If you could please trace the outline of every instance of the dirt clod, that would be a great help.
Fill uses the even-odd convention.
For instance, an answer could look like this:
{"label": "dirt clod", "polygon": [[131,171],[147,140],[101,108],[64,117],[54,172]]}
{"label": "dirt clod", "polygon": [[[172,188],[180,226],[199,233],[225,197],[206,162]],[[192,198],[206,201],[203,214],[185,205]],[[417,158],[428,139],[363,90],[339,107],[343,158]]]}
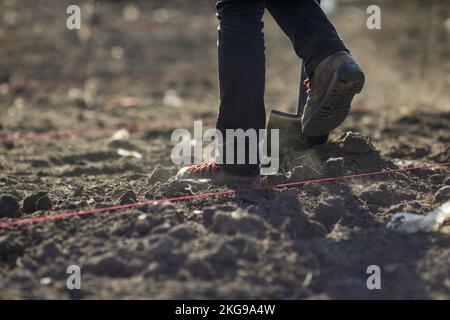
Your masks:
{"label": "dirt clod", "polygon": [[136,193],[132,190],[129,190],[122,194],[119,200],[119,203],[122,204],[129,204],[134,203],[137,201],[137,197]]}
{"label": "dirt clod", "polygon": [[347,132],[338,140],[341,140],[341,146],[346,153],[363,154],[367,153],[375,149],[368,138],[364,136],[359,133],[353,132]]}
{"label": "dirt clod", "polygon": [[7,194],[4,194],[0,195],[0,217],[17,217],[19,214],[19,208],[20,208],[18,199],[12,195]]}
{"label": "dirt clod", "polygon": [[119,277],[128,276],[132,274],[133,270],[131,266],[118,257],[112,253],[106,253],[106,254],[92,258],[84,265],[82,270],[87,273],[110,276],[111,277]]}
{"label": "dirt clod", "polygon": [[450,199],[450,186],[444,186],[435,193],[434,199],[434,203],[443,203],[448,200]]}
{"label": "dirt clod", "polygon": [[312,217],[312,219],[316,220],[320,222],[324,225],[330,230],[339,220],[345,213],[346,209],[344,203],[344,199],[337,197],[331,197],[320,203],[314,210]]}
{"label": "dirt clod", "polygon": [[49,195],[45,192],[40,192],[33,194],[25,198],[23,202],[23,212],[28,213],[32,213],[36,211],[43,210],[50,210],[52,207],[52,202],[48,196]]}
{"label": "dirt clod", "polygon": [[191,225],[187,224],[181,224],[174,227],[170,230],[169,230],[168,234],[174,238],[183,241],[190,240],[196,237],[196,231]]}
{"label": "dirt clod", "polygon": [[225,264],[232,264],[236,263],[237,259],[237,254],[238,254],[237,250],[233,247],[226,243],[221,243],[211,254],[208,260],[212,261],[214,263]]}
{"label": "dirt clod", "polygon": [[262,219],[255,215],[250,214],[244,211],[234,211],[232,212],[217,212],[214,216],[212,225],[212,229],[217,232],[224,234],[233,235],[239,233],[257,237],[264,237],[268,231],[268,227]]}
{"label": "dirt clod", "polygon": [[319,172],[308,166],[297,166],[290,171],[288,175],[288,181],[291,182],[296,182],[308,180],[312,179],[316,179],[320,177],[320,172]]}
{"label": "dirt clod", "polygon": [[370,205],[374,205],[380,207],[388,207],[392,205],[397,204],[403,201],[411,200],[415,200],[415,194],[403,192],[399,190],[395,191],[389,190],[366,190],[360,194],[360,198]]}

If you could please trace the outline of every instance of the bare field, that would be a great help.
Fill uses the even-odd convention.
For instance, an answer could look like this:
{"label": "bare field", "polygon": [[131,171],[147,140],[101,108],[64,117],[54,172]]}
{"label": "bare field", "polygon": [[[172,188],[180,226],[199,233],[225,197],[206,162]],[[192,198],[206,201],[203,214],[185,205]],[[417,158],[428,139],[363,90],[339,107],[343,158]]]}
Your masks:
{"label": "bare field", "polygon": [[[386,229],[386,223],[393,213],[405,211],[424,215],[450,199],[450,168],[443,166],[347,180],[332,181],[293,187],[153,204],[133,208],[0,229],[0,299],[107,299],[139,298],[162,299],[189,298],[260,299],[450,299],[450,239],[447,224],[441,232],[404,234]],[[178,182],[173,177],[178,168],[171,163],[171,131],[182,126],[192,131],[194,120],[202,119],[212,127],[217,108],[216,20],[213,1],[98,1],[94,17],[93,1],[81,1],[83,20],[81,32],[65,29],[67,1],[0,0],[0,223],[23,218],[225,190],[212,185]],[[365,26],[367,5],[365,1],[340,4],[330,17],[366,73],[367,81],[364,93],[355,100],[352,113],[327,143],[302,154],[294,152],[283,164],[281,175],[263,178],[265,185],[384,170],[428,163],[450,162],[450,47],[449,8],[444,2],[378,1],[382,11],[382,30],[369,31]],[[271,17],[266,15],[267,78],[266,107],[292,111],[297,99],[300,62]],[[66,289],[66,267],[78,264],[82,273],[82,290]],[[382,271],[382,290],[367,290],[368,265],[379,265]],[[130,136],[114,142],[111,137],[120,127],[127,127]],[[117,150],[133,151],[135,156]]]}

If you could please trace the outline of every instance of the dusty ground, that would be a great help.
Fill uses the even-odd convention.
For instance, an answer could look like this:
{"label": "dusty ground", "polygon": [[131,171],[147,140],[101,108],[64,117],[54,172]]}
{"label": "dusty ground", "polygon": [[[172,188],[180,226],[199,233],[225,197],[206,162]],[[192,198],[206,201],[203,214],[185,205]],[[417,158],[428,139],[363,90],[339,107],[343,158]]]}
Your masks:
{"label": "dusty ground", "polygon": [[[425,214],[450,198],[450,179],[448,166],[380,176],[313,184],[296,187],[144,206],[137,208],[0,229],[0,298],[274,298],[278,299],[319,298],[417,298],[450,299],[450,240],[448,232],[407,235],[385,229],[385,224],[393,213],[403,211]],[[91,2],[81,2],[84,21],[81,33],[65,29],[65,1],[1,0],[0,5],[0,137],[0,214],[0,222],[76,210],[221,190],[213,186],[175,182],[172,177],[177,168],[170,162],[170,134],[176,127],[192,128],[192,119],[214,119],[217,103],[214,1],[196,1],[187,5],[185,1],[132,2],[132,7],[120,1],[99,1],[96,18],[90,18]],[[378,32],[365,29],[365,3],[344,5],[331,17],[363,67],[368,79],[365,92],[356,101],[350,118],[331,136],[331,141],[304,154],[292,154],[283,165],[283,174],[265,181],[273,183],[352,174],[425,163],[450,162],[449,45],[448,7],[438,4],[431,8],[409,1],[407,5],[381,3],[384,25]],[[266,107],[294,106],[297,96],[298,60],[270,17],[266,20],[268,73]],[[82,269],[82,290],[67,290],[65,269],[74,263]],[[382,290],[369,291],[366,286],[368,265],[380,265],[382,272]],[[44,133],[57,130],[74,130],[79,134],[71,136],[10,139],[12,134],[31,132]],[[137,125],[126,142],[110,142],[114,127]],[[139,152],[143,158],[119,156],[118,148]],[[433,23],[412,24],[427,15],[422,12],[432,13]],[[424,71],[420,63],[430,66]]]}

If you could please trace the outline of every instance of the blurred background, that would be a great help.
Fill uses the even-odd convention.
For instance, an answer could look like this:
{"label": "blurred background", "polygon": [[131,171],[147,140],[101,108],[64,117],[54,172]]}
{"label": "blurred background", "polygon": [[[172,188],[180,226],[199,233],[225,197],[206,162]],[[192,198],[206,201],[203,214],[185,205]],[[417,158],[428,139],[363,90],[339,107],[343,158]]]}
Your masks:
{"label": "blurred background", "polygon": [[[215,2],[210,0],[185,1],[181,0],[123,1],[96,1],[0,0],[0,106],[2,126],[16,132],[25,128],[39,130],[82,126],[87,122],[92,125],[120,123],[124,121],[161,121],[165,119],[182,118],[214,117],[218,101]],[[354,110],[369,110],[375,112],[402,114],[417,109],[450,110],[450,0],[420,0],[324,0],[322,5],[344,40],[367,74],[366,88],[354,104]],[[274,107],[293,111],[297,99],[300,61],[295,55],[287,38],[279,29],[268,12],[265,17],[267,67],[267,109]],[[71,3],[81,6],[82,20],[81,30],[67,30],[66,25],[66,9]],[[376,3],[381,9],[381,30],[370,30],[366,27],[367,7]],[[96,112],[80,112],[80,108]],[[87,120],[80,123],[80,118]]]}

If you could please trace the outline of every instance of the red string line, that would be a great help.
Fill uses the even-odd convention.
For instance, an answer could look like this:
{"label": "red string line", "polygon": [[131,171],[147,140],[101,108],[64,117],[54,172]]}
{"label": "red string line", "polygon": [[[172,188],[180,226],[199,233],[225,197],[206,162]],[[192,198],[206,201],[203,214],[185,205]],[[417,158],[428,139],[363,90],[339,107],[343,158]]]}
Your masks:
{"label": "red string line", "polygon": [[241,192],[248,192],[276,188],[286,188],[308,184],[350,179],[380,175],[386,175],[384,174],[403,172],[426,168],[450,166],[450,162],[442,163],[426,164],[410,167],[405,167],[397,169],[385,169],[381,171],[362,173],[336,177],[309,180],[256,187],[230,190],[183,196],[161,199],[143,201],[130,204],[109,206],[107,207],[82,210],[80,211],[68,212],[33,218],[16,219],[0,223],[0,229],[6,228],[14,226],[22,225],[61,219],[89,214],[94,214],[125,209],[138,207],[146,205],[167,202],[172,202],[196,199],[201,198],[214,197],[235,194]]}

